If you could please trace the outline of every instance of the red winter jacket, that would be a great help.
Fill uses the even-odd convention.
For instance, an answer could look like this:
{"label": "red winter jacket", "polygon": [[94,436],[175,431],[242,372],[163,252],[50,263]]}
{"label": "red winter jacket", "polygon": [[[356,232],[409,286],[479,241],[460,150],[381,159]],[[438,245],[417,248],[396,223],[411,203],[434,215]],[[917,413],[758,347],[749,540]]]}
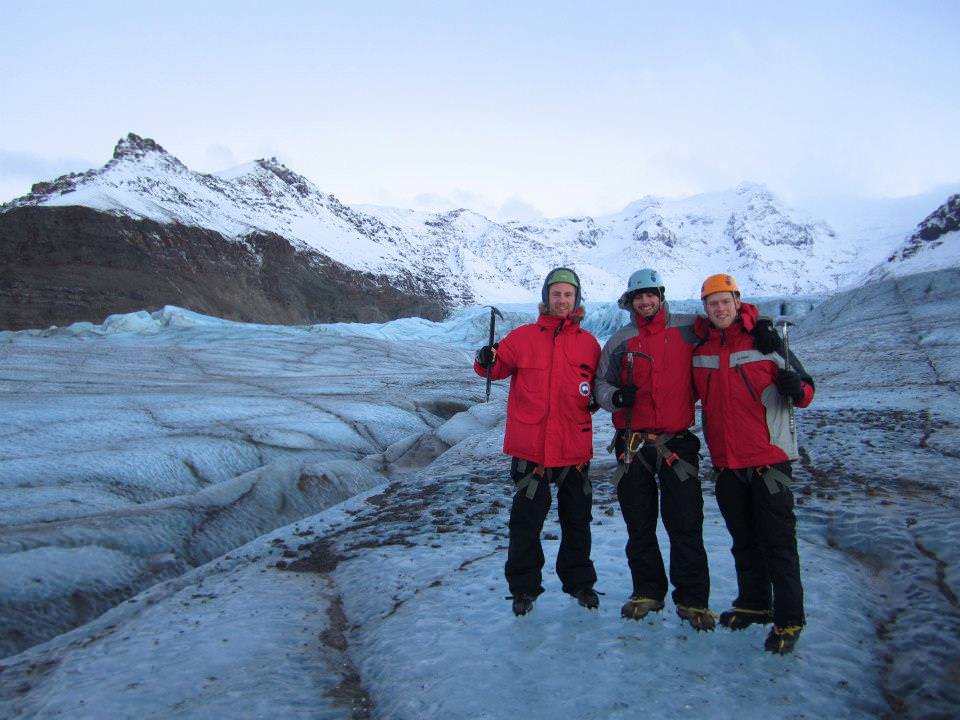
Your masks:
{"label": "red winter jacket", "polygon": [[[592,386],[600,352],[599,344],[591,334],[580,327],[583,312],[580,308],[564,319],[542,313],[536,322],[516,328],[499,343],[491,377],[495,380],[511,377],[503,452],[550,468],[577,465],[589,461],[593,455],[592,419],[590,409]],[[474,370],[485,378],[486,370],[475,363]]]}
{"label": "red winter jacket", "polygon": [[[783,357],[776,353],[765,355],[754,349],[752,330],[759,314],[755,305],[743,303],[738,321],[724,330],[717,329],[705,318],[698,316],[695,331],[707,340],[694,351],[693,370],[695,388],[702,402],[704,432],[714,467],[736,469],[769,465],[797,459],[796,439],[789,432],[788,405],[777,389],[775,382],[778,373],[785,364]],[[803,398],[796,406],[805,408],[812,401],[814,392],[813,382],[791,352],[791,368],[800,373],[803,383]]]}
{"label": "red winter jacket", "polygon": [[695,399],[690,371],[692,351],[699,340],[693,332],[694,315],[671,315],[668,304],[664,303],[656,315],[648,319],[631,310],[632,322],[622,328],[610,338],[604,346],[597,375],[596,397],[601,406],[612,412],[613,423],[617,429],[625,429],[626,409],[615,409],[612,398],[617,389],[626,384],[628,361],[624,351],[641,351],[653,359],[634,355],[633,368],[633,383],[637,388],[636,401],[631,411],[631,429],[636,430],[677,433],[693,425]]}

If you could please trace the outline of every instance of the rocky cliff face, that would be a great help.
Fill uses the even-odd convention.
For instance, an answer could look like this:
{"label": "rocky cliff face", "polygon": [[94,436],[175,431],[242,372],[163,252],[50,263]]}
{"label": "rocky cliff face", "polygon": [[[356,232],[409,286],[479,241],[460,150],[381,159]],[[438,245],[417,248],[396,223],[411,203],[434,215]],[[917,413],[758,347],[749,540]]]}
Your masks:
{"label": "rocky cliff face", "polygon": [[410,315],[439,319],[450,301],[442,292],[424,294],[422,284],[401,277],[390,278],[354,270],[318,252],[294,248],[289,241],[273,233],[250,233],[243,242],[232,241],[209,229],[106,214],[84,207],[47,207],[23,206],[0,215],[0,329],[16,329],[62,325],[81,320],[100,321],[109,314],[175,305],[222,318],[267,323],[299,324],[332,321],[377,322]]}

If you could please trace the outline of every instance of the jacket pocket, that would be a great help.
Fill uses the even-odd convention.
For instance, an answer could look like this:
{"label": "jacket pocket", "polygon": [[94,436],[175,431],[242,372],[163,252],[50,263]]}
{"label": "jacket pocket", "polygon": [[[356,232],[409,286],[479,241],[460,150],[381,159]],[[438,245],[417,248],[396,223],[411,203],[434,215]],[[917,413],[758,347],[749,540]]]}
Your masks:
{"label": "jacket pocket", "polygon": [[526,424],[538,424],[544,419],[548,405],[548,369],[545,364],[538,364],[537,360],[531,359],[518,366],[512,384],[508,409],[519,422]]}
{"label": "jacket pocket", "polygon": [[593,443],[592,420],[588,415],[587,421],[575,424],[568,436],[570,440],[570,445],[564,447],[565,452],[572,457],[582,457],[591,458],[593,455]]}

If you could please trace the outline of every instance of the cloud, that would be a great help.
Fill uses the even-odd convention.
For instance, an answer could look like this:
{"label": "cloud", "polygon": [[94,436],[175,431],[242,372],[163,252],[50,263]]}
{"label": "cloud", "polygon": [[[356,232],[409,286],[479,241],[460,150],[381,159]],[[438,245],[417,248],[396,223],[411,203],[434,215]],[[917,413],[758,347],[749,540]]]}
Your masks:
{"label": "cloud", "polygon": [[455,189],[448,194],[431,192],[417,194],[413,199],[416,209],[436,211],[443,211],[463,208],[483,213],[489,212],[491,205],[480,194],[460,189]]}
{"label": "cloud", "polygon": [[237,162],[234,154],[230,148],[220,144],[215,144],[207,147],[206,152],[206,165],[214,172],[225,170],[237,166]]}
{"label": "cloud", "polygon": [[92,161],[72,158],[60,158],[52,159],[30,153],[0,150],[0,177],[9,178],[30,179],[34,182],[42,180],[48,180],[67,173],[86,170],[98,165]]}
{"label": "cloud", "polygon": [[83,171],[99,165],[88,160],[70,158],[59,158],[53,159],[30,153],[0,150],[0,203],[28,194],[33,183],[52,180],[67,173]]}
{"label": "cloud", "polygon": [[524,222],[540,220],[545,217],[544,213],[532,205],[526,202],[518,195],[512,195],[504,201],[495,215],[496,219],[503,221],[515,221]]}
{"label": "cloud", "polygon": [[464,208],[501,222],[512,221],[524,222],[542,219],[545,217],[544,213],[515,194],[499,204],[492,201],[485,195],[462,189],[456,189],[448,193],[426,192],[415,195],[412,200],[414,209],[439,212]]}

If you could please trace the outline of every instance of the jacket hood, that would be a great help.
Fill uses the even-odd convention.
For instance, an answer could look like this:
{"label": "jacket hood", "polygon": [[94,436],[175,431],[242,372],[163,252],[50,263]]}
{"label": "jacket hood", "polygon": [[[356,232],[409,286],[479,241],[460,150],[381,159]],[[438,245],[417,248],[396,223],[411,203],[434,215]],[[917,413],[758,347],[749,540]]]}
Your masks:
{"label": "jacket hood", "polygon": [[[737,325],[741,325],[744,331],[751,332],[755,326],[759,315],[759,310],[754,304],[742,302],[737,318],[731,328]],[[712,333],[718,333],[721,331],[714,327],[707,317],[701,315],[697,315],[694,325],[694,333],[701,338],[706,338]]]}
{"label": "jacket hood", "polygon": [[756,305],[748,303],[742,303],[739,314],[739,318],[743,325],[744,329],[748,332],[752,331],[754,328],[759,315],[759,311]]}

